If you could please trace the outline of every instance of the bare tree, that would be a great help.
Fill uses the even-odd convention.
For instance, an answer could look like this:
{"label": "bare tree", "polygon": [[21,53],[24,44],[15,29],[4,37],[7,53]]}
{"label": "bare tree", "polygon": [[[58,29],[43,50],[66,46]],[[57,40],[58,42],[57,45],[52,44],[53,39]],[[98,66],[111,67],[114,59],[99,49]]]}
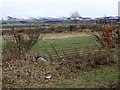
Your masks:
{"label": "bare tree", "polygon": [[79,13],[77,12],[79,11],[74,11],[76,12],[72,12],[70,15],[70,18],[74,20],[77,25],[77,21],[80,19],[78,18],[81,18]]}

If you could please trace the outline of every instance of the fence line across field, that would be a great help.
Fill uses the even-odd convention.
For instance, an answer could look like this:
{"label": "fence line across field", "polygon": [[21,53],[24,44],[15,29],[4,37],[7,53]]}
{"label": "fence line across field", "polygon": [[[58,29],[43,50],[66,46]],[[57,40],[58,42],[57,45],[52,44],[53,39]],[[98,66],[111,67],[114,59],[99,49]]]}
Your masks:
{"label": "fence line across field", "polygon": [[[104,53],[107,51],[104,49],[97,49],[91,50],[93,49],[86,51],[86,52],[79,49],[75,50],[76,49],[71,49],[69,53],[65,53],[68,51],[62,50],[56,53],[59,54],[57,55],[54,53],[50,53],[49,51],[50,59],[54,60],[56,59],[67,58],[71,58],[75,56],[78,57],[90,56],[88,55],[92,54],[90,55],[95,55],[97,53]],[[111,48],[111,50],[112,50],[112,49]]]}

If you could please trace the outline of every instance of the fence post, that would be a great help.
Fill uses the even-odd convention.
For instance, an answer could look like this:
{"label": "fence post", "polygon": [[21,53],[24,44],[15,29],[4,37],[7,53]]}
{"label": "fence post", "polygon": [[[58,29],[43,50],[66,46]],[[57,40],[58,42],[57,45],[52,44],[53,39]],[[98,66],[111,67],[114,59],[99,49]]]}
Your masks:
{"label": "fence post", "polygon": [[51,42],[51,45],[57,56],[57,59],[59,59],[59,56],[57,51]]}

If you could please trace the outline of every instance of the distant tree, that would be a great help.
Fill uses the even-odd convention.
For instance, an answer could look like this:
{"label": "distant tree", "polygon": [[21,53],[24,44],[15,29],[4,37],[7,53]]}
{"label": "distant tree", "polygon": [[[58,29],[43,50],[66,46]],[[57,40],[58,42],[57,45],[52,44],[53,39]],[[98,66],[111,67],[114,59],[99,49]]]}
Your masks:
{"label": "distant tree", "polygon": [[74,20],[77,25],[77,23],[79,18],[81,18],[79,13],[77,12],[79,11],[74,11],[76,12],[72,12],[70,15],[70,18]]}

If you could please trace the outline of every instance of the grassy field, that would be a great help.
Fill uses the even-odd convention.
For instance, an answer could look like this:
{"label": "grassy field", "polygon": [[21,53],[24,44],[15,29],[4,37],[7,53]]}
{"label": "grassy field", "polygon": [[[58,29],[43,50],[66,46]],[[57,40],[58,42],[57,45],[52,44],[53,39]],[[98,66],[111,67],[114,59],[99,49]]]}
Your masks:
{"label": "grassy field", "polygon": [[118,81],[118,70],[117,66],[113,66],[111,67],[105,67],[101,69],[96,69],[92,71],[88,72],[80,71],[76,74],[76,78],[70,79],[65,79],[60,77],[60,80],[58,81],[53,82],[55,83],[50,83],[46,85],[45,86],[45,87],[60,88],[86,88],[84,87],[91,88],[106,87],[108,87],[109,84],[113,84]]}
{"label": "grassy field", "polygon": [[81,49],[82,50],[87,50],[85,49],[92,47],[90,48],[95,48],[97,44],[95,38],[93,37],[85,36],[82,36],[78,37],[72,37],[68,38],[56,39],[44,39],[37,42],[35,46],[31,49],[31,53],[35,53],[42,50],[42,51],[47,52],[45,51],[54,52],[53,48],[52,48],[51,44],[55,46],[53,47],[55,47],[57,51],[60,51],[61,49],[66,50],[77,48]]}
{"label": "grassy field", "polygon": [[[55,33],[50,34],[46,34],[43,38],[42,40],[38,40],[38,42],[34,45],[30,51],[30,53],[34,54],[35,53],[41,51],[46,52],[50,52],[54,53],[54,51],[52,47],[52,44],[58,52],[62,50],[65,50],[69,52],[69,49],[73,49],[75,48],[83,50],[87,50],[87,48],[96,48],[97,43],[95,39],[96,38],[85,33],[79,33],[73,32],[71,33],[65,33],[53,34]],[[4,41],[5,40],[1,41],[0,46],[1,48],[3,44],[4,46]],[[6,36],[8,39],[9,41],[11,38],[11,36]]]}
{"label": "grassy field", "polygon": [[[51,65],[53,76],[54,77],[50,80],[45,80],[43,77],[45,76],[40,74],[43,79],[43,81],[39,83],[43,83],[41,84],[37,83],[33,83],[31,80],[30,82],[34,84],[30,85],[30,84],[26,87],[32,87],[33,89],[33,86],[38,87],[36,88],[40,87],[49,88],[47,87],[56,88],[86,88],[84,87],[90,88],[94,88],[103,87],[101,86],[107,87],[112,84],[116,83],[118,79],[118,69],[117,64],[105,65],[104,65],[99,68],[90,69],[89,71],[80,70],[77,72],[76,73],[64,71],[68,76],[62,75],[63,76],[58,76],[59,71],[58,71],[55,69],[57,65],[53,64]],[[73,36],[75,37],[59,38],[48,38],[40,40],[34,45],[30,51],[33,55],[34,54],[39,51],[48,52],[54,52],[53,48],[52,48],[51,44],[55,47],[58,52],[62,50],[65,50],[69,52],[69,49],[73,49],[75,48],[83,50],[87,50],[87,48],[95,48],[97,47],[97,43],[94,37],[90,36],[76,36],[78,37]],[[29,78],[31,78],[23,73],[22,77],[18,80],[16,80],[14,81],[18,84],[16,86],[20,84],[21,84],[22,80],[25,81],[25,80],[29,80]],[[26,68],[26,67],[30,69],[33,68],[34,65],[27,64],[31,62],[24,63],[26,61],[18,63],[16,60],[17,65],[22,63],[23,67]],[[8,74],[8,75],[13,74],[13,72],[14,70],[9,68],[8,73],[7,71],[5,75]],[[39,72],[40,67],[36,66],[33,71],[34,72]],[[19,70],[17,71],[21,70],[22,67],[21,67],[17,69]],[[16,65],[15,62],[12,63],[15,63],[11,65]],[[41,78],[37,78],[38,80]],[[26,84],[25,82],[22,83]],[[28,77],[26,78],[25,78],[26,76]],[[69,69],[68,67],[67,69]],[[64,68],[63,70],[65,70]],[[5,72],[4,70],[3,72]],[[73,73],[73,77],[72,75]]]}
{"label": "grassy field", "polygon": [[[96,69],[86,72],[87,71],[82,71],[80,70],[79,72],[75,73],[75,77],[72,79],[65,79],[64,77],[60,77],[50,81],[49,84],[45,84],[44,88],[45,87],[58,88],[85,88],[83,87],[91,88],[106,87],[110,86],[110,85],[115,83],[115,85],[118,80],[118,68],[116,64],[114,65],[108,66],[104,66],[100,69]],[[64,50],[68,50],[69,53],[69,48],[72,49],[77,48],[83,50],[87,50],[87,48],[96,48],[97,43],[94,37],[86,36],[81,36],[79,37],[71,37],[67,38],[53,39],[44,39],[38,42],[31,50],[32,53],[34,53],[40,50],[44,51],[44,52],[48,51],[50,52],[54,52],[52,46],[51,48],[51,44],[53,44],[57,50],[58,52],[62,49]]]}

